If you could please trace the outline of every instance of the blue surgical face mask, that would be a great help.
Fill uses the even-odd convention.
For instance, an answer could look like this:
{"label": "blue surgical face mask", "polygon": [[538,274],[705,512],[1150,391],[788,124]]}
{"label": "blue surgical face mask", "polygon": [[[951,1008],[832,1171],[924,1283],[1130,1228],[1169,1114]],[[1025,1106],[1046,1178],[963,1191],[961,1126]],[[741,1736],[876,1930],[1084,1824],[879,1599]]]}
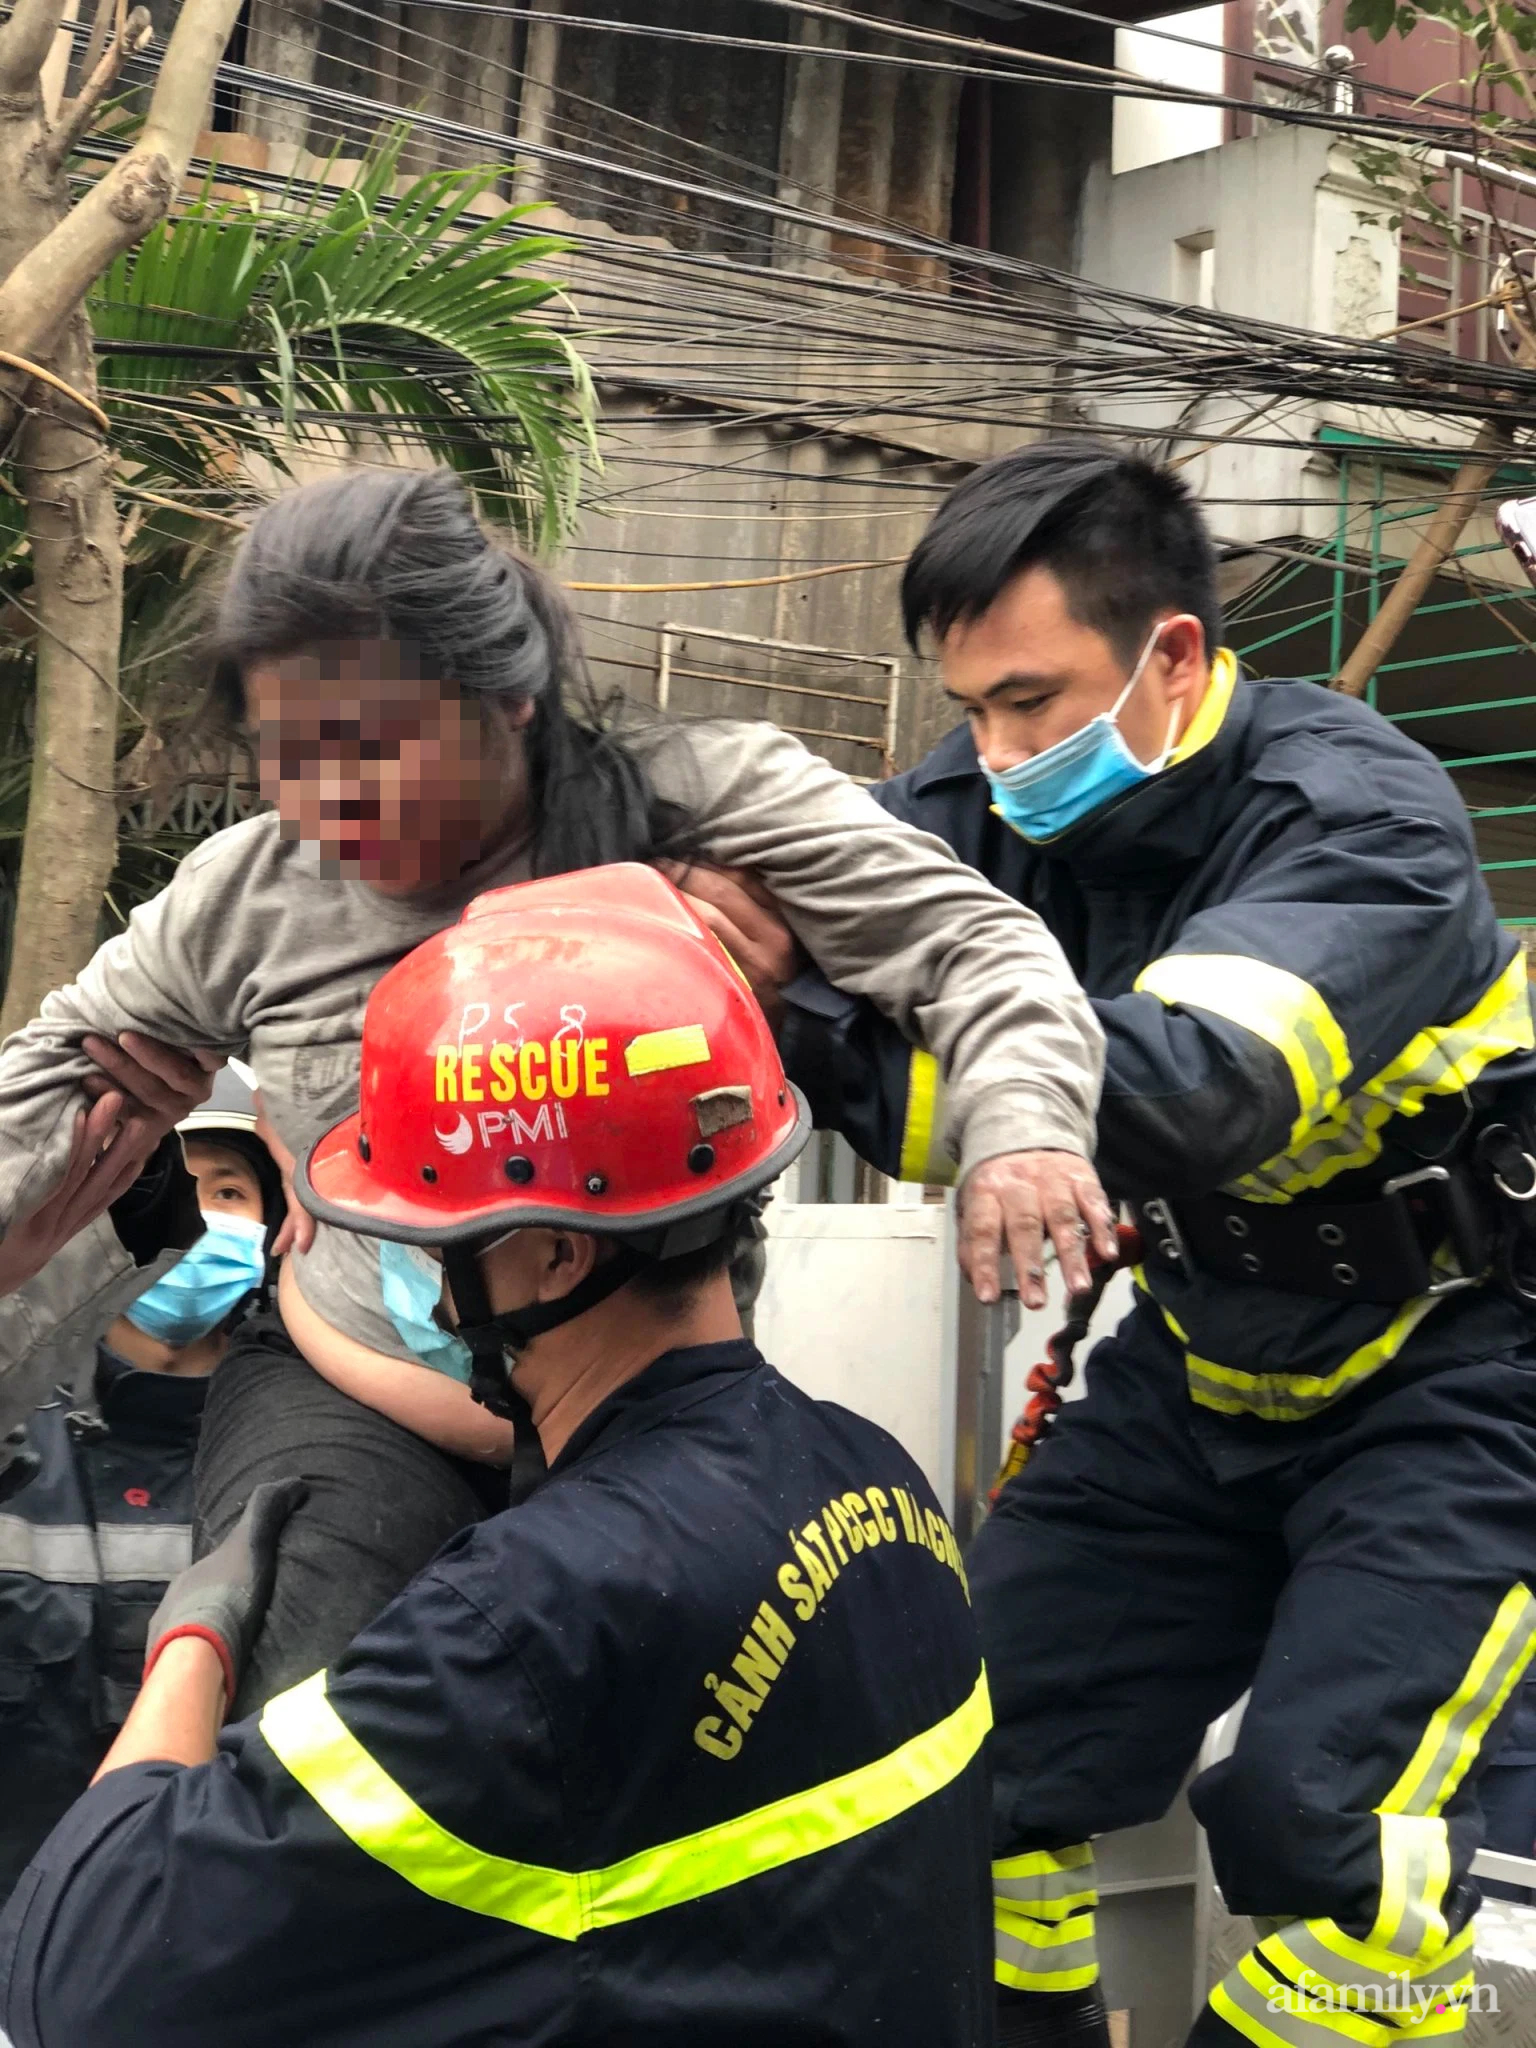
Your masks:
{"label": "blue surgical face mask", "polygon": [[1173,710],[1164,749],[1154,764],[1143,763],[1131,752],[1116,721],[1140,679],[1164,628],[1155,627],[1116,703],[1062,741],[998,774],[981,764],[991,786],[997,812],[1019,835],[1036,844],[1051,841],[1128,789],[1161,773],[1171,756],[1178,719],[1177,706]]}
{"label": "blue surgical face mask", "polygon": [[401,1243],[381,1239],[379,1249],[382,1300],[398,1335],[421,1363],[467,1385],[472,1373],[472,1353],[464,1339],[438,1325],[433,1314],[442,1297],[443,1269],[423,1251]]}
{"label": "blue surgical face mask", "polygon": [[127,1320],[145,1334],[174,1347],[186,1346],[216,1328],[245,1297],[263,1284],[266,1271],[266,1225],[252,1220],[203,1212],[204,1234],[178,1262],[125,1310]]}

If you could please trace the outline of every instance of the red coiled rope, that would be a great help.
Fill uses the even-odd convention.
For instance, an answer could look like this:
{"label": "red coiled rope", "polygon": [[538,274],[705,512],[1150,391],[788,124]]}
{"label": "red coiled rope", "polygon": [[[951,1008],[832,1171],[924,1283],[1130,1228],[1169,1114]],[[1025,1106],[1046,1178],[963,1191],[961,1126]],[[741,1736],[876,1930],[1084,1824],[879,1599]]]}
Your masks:
{"label": "red coiled rope", "polygon": [[1071,1382],[1075,1373],[1074,1350],[1087,1332],[1112,1273],[1141,1260],[1141,1242],[1136,1229],[1122,1224],[1117,1228],[1118,1256],[1110,1262],[1092,1261],[1088,1289],[1069,1298],[1066,1323],[1048,1340],[1047,1358],[1031,1368],[1025,1382],[1029,1398],[1010,1434],[1010,1448],[988,1497],[994,1505],[1003,1487],[1021,1470],[1038,1443],[1042,1440],[1063,1403],[1063,1391]]}

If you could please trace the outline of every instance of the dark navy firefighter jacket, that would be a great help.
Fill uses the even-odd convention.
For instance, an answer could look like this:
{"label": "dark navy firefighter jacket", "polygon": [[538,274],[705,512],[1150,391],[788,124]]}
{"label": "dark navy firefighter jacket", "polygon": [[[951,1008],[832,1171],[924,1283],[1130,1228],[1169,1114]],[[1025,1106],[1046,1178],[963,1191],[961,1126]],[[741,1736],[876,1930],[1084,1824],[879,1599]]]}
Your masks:
{"label": "dark navy firefighter jacket", "polygon": [[27,1424],[28,1445],[40,1460],[35,1476],[0,1509],[0,1904],[51,1830],[88,1784],[139,1690],[148,1622],[170,1579],[191,1562],[194,1460],[208,1380],[141,1371],[100,1345],[93,1383],[98,1416],[81,1417],[64,1392]]}
{"label": "dark navy firefighter jacket", "polygon": [[0,2024],[17,2048],[273,2048],[490,2048],[490,2044],[730,2048],[983,2048],[992,2039],[986,1689],[956,1544],[915,1464],[875,1425],[799,1393],[741,1341],[667,1353],[590,1417],[529,1501],[465,1532],[363,1633],[339,1663],[224,1733],[216,1760],[197,1769],[147,1763],[111,1775],[79,1802],[26,1875],[0,1928]]}
{"label": "dark navy firefighter jacket", "polygon": [[[1093,1001],[1108,1044],[1097,1163],[1112,1196],[1188,1198],[1222,1190],[1252,1204],[1344,1203],[1376,1195],[1385,1180],[1452,1154],[1474,1114],[1531,1087],[1536,1071],[1526,965],[1513,937],[1500,927],[1478,868],[1470,824],[1454,784],[1433,757],[1363,703],[1309,684],[1245,682],[1222,651],[1205,700],[1169,768],[1045,846],[1030,845],[997,815],[967,727],[954,730],[918,767],[871,790],[891,813],[938,836],[1005,893],[1039,913]],[[1306,1425],[1385,1368],[1406,1371],[1446,1356],[1483,1357],[1531,1336],[1530,1316],[1486,1287],[1386,1306],[1317,1297],[1147,1267],[1141,1305],[1180,1350],[1194,1407],[1251,1433],[1258,1423]],[[884,1171],[927,1182],[953,1175],[942,1145],[942,1084],[929,1054],[913,1050],[879,1014],[808,975],[790,987],[785,1060],[818,1114]]]}

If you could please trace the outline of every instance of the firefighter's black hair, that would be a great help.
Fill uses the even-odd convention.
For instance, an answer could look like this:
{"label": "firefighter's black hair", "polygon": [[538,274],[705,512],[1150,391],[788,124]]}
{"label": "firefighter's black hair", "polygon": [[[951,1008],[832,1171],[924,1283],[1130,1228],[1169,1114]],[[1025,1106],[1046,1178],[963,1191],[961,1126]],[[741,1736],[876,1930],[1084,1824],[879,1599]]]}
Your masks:
{"label": "firefighter's black hair", "polygon": [[740,1232],[733,1229],[700,1249],[665,1260],[644,1262],[628,1282],[631,1291],[649,1300],[666,1319],[678,1320],[687,1312],[695,1294],[709,1281],[730,1270],[738,1254],[750,1240]]}
{"label": "firefighter's black hair", "polygon": [[904,628],[915,651],[925,626],[937,637],[985,612],[1017,574],[1034,566],[1046,567],[1060,580],[1075,620],[1102,633],[1123,662],[1133,663],[1158,613],[1171,608],[1200,618],[1210,650],[1220,644],[1221,619],[1214,548],[1198,508],[1181,479],[1145,460],[1089,441],[1040,443],[984,464],[956,488],[940,507],[906,565],[901,592]]}
{"label": "firefighter's black hair", "polygon": [[266,1145],[253,1132],[216,1125],[210,1125],[183,1132],[183,1143],[200,1143],[232,1153],[249,1165],[258,1180],[269,1247],[287,1216],[287,1204],[280,1169]]}

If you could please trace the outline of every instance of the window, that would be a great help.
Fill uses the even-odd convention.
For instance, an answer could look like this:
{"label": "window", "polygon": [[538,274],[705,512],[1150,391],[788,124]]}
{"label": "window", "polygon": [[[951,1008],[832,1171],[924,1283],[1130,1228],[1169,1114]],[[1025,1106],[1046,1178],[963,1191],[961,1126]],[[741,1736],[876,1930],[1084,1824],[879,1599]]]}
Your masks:
{"label": "window", "polygon": [[1212,230],[1203,231],[1179,238],[1174,242],[1171,296],[1182,303],[1208,308],[1215,306],[1215,236]]}

